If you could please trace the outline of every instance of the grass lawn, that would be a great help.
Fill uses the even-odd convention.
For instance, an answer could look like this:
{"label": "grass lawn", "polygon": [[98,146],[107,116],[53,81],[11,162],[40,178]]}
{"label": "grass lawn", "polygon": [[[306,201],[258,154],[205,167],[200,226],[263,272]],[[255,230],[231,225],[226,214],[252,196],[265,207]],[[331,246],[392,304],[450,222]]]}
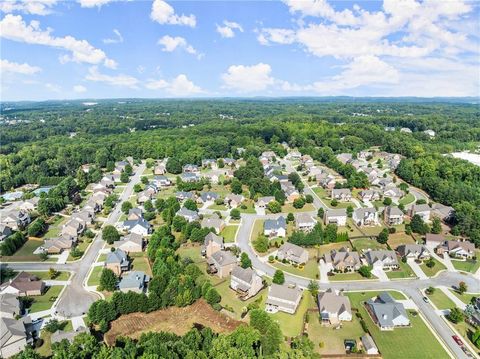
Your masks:
{"label": "grass lawn", "polygon": [[357,345],[360,341],[360,338],[364,333],[358,319],[354,316],[352,322],[342,322],[341,329],[336,329],[332,326],[321,325],[318,312],[309,312],[309,320],[306,328],[309,339],[313,341],[315,347],[315,351],[321,354],[341,354],[342,356],[345,354],[344,343],[344,339],[353,339],[357,341]]}
{"label": "grass lawn", "polygon": [[463,302],[466,304],[472,303],[471,302],[472,298],[480,296],[480,293],[465,293],[461,295],[457,291],[449,289],[453,294]]}
{"label": "grass lawn", "polygon": [[[256,212],[254,204],[255,203],[251,200],[245,200],[241,205],[236,208],[242,213],[251,214],[255,214]],[[242,208],[242,206],[246,206],[246,208]]]}
{"label": "grass lawn", "polygon": [[214,210],[225,211],[227,210],[227,207],[226,206],[222,204],[222,205],[213,204],[209,206],[208,209]]}
{"label": "grass lawn", "polygon": [[392,249],[396,249],[399,245],[406,244],[414,244],[415,242],[411,236],[404,233],[395,233],[389,235],[388,243]]}
{"label": "grass lawn", "polygon": [[34,300],[32,304],[29,309],[29,313],[33,313],[42,311],[47,310],[51,308],[54,302],[59,295],[63,287],[64,286],[51,286],[47,287],[46,291],[43,295],[39,296],[33,296]]}
{"label": "grass lawn", "polygon": [[43,280],[51,280],[64,281],[68,280],[70,276],[70,272],[59,272],[59,274],[56,278],[52,279],[50,278],[49,273],[48,271],[29,271],[30,274],[34,275]]}
{"label": "grass lawn", "polygon": [[347,225],[338,227],[338,232],[340,233],[347,232],[350,238],[352,237],[356,237],[363,236],[363,235],[353,223],[351,218],[348,218],[347,221]]}
{"label": "grass lawn", "polygon": [[451,261],[455,269],[470,273],[475,273],[480,267],[480,261],[478,260],[464,260],[466,261],[454,260],[452,259]]}
{"label": "grass lawn", "polygon": [[420,266],[422,270],[427,276],[431,277],[433,276],[440,271],[446,269],[446,267],[440,262],[434,258],[432,258],[435,263],[435,264],[432,268],[426,267],[428,266],[424,263],[423,262]]}
{"label": "grass lawn", "polygon": [[231,243],[235,242],[235,238],[239,227],[238,225],[228,225],[221,231],[220,235],[223,236],[225,243]]}
{"label": "grass lawn", "polygon": [[374,276],[371,277],[373,278],[366,278],[361,275],[357,272],[353,272],[349,273],[338,273],[332,276],[328,277],[330,281],[340,281],[359,280],[374,280]]}
{"label": "grass lawn", "polygon": [[398,279],[411,278],[415,278],[416,276],[411,268],[407,263],[403,263],[400,258],[396,258],[398,259],[399,267],[400,267],[398,270],[386,271],[386,274],[389,279]]}
{"label": "grass lawn", "polygon": [[380,225],[381,226],[365,226],[360,228],[363,233],[368,236],[378,236],[379,234],[385,227]]}
{"label": "grass lawn", "polygon": [[294,207],[292,203],[285,203],[282,207],[282,213],[289,213],[304,212],[308,212],[315,211],[315,207],[310,203],[306,203],[303,208],[298,209]]}
{"label": "grass lawn", "polygon": [[450,309],[456,306],[454,302],[447,296],[443,293],[443,291],[437,288],[432,295],[427,295],[427,296],[433,303],[437,308],[441,310],[446,309]]}
{"label": "grass lawn", "polygon": [[320,256],[322,256],[327,253],[328,253],[333,250],[338,250],[342,248],[347,248],[351,249],[350,243],[348,242],[337,242],[339,243],[335,243],[323,244],[319,246],[319,252]]}
{"label": "grass lawn", "polygon": [[190,247],[181,247],[177,250],[177,254],[178,254],[183,258],[188,257],[192,259],[197,265],[202,272],[205,277],[214,285],[215,285],[225,280],[226,279],[222,279],[215,275],[209,275],[206,270],[206,259],[201,256],[201,251],[200,246]]}
{"label": "grass lawn", "polygon": [[308,249],[309,255],[309,260],[303,268],[295,267],[290,264],[284,264],[280,262],[274,262],[272,265],[277,268],[289,273],[313,279],[317,279],[319,275],[318,263],[318,259],[316,258],[317,250],[313,248]]}
{"label": "grass lawn", "polygon": [[250,242],[251,241],[257,239],[259,235],[263,234],[263,232],[264,220],[260,219],[257,219],[254,224],[251,234]]}
{"label": "grass lawn", "polygon": [[[44,340],[43,344],[40,348],[36,348],[35,351],[43,357],[49,357],[52,355],[51,346],[51,337],[52,333],[51,333],[46,330],[42,330],[41,334],[41,338]],[[67,322],[63,329],[62,330],[67,331],[71,331],[73,330],[73,326],[71,322],[72,321],[67,321]]]}
{"label": "grass lawn", "polygon": [[151,273],[147,258],[146,258],[142,256],[140,257],[136,257],[132,258],[131,267],[132,270],[141,271],[145,272],[146,274],[151,275]]}
{"label": "grass lawn", "polygon": [[[363,294],[358,292],[356,293],[348,293],[353,308],[357,308],[365,321],[368,328],[383,357],[388,359],[423,358],[449,358],[449,356],[423,321],[420,316],[408,315],[411,322],[411,327],[407,328],[398,328],[391,331],[381,331],[375,323],[371,319],[364,306],[363,302],[370,298],[374,297],[379,292],[366,292]],[[395,298],[404,294],[397,292],[390,292]],[[421,342],[418,341],[421,337]]]}
{"label": "grass lawn", "polygon": [[92,271],[88,279],[87,284],[89,286],[98,286],[100,282],[100,278],[103,267],[104,266],[95,266]]}
{"label": "grass lawn", "polygon": [[91,239],[89,242],[85,237],[83,240],[79,241],[77,245],[77,249],[82,252],[82,256],[75,258],[70,254],[69,255],[67,261],[71,261],[80,259],[82,257],[90,243],[91,243]]}
{"label": "grass lawn", "polygon": [[219,284],[215,287],[219,294],[221,295],[222,299],[220,303],[223,307],[227,306],[232,308],[234,312],[229,312],[229,315],[233,316],[237,320],[247,320],[247,317],[241,319],[242,309],[245,308],[249,304],[254,302],[258,299],[260,303],[266,298],[268,293],[268,289],[263,289],[255,296],[245,301],[240,300],[237,296],[237,293],[229,287],[230,283],[230,278],[227,278],[227,280]]}
{"label": "grass lawn", "polygon": [[353,241],[353,245],[356,250],[360,252],[360,251],[368,249],[376,250],[380,250],[387,249],[386,245],[378,243],[377,241],[371,239],[365,238],[359,238],[361,239],[356,239]]}
{"label": "grass lawn", "polygon": [[37,238],[31,238],[26,241],[12,256],[2,256],[2,261],[8,262],[9,261],[40,261],[40,256],[32,253],[44,243],[43,239]]}
{"label": "grass lawn", "polygon": [[407,205],[413,202],[415,199],[414,195],[410,193],[409,193],[403,197],[399,200],[399,204]]}
{"label": "grass lawn", "polygon": [[98,262],[103,262],[105,261],[107,257],[107,253],[104,253],[100,255],[97,261]]}
{"label": "grass lawn", "polygon": [[61,216],[56,216],[55,220],[51,223],[49,225],[48,230],[43,237],[46,239],[51,238],[58,237],[61,230],[61,226],[69,219]]}

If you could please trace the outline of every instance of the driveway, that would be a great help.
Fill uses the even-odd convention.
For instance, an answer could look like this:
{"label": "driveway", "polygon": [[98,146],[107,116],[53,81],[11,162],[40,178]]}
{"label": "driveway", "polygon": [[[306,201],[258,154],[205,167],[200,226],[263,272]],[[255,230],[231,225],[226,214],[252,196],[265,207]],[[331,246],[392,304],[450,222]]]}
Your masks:
{"label": "driveway", "polygon": [[409,259],[408,258],[407,263],[412,269],[415,274],[419,279],[424,280],[428,279],[428,278],[425,274],[421,268],[418,263],[416,263],[414,259]]}
{"label": "driveway", "polygon": [[371,272],[374,275],[382,282],[388,282],[389,280],[389,279],[382,267],[374,267]]}
{"label": "driveway", "polygon": [[319,263],[320,281],[322,283],[329,283],[328,272],[329,272],[331,268],[325,263],[324,259],[320,259]]}

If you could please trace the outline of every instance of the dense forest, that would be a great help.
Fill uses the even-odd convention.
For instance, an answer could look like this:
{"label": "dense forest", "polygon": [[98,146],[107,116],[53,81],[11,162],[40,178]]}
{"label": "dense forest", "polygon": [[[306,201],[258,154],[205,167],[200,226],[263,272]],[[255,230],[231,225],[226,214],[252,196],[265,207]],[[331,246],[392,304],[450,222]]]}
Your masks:
{"label": "dense forest", "polygon": [[[0,176],[0,191],[5,192],[27,183],[56,184],[69,176],[76,176],[80,164],[89,163],[108,168],[115,161],[131,156],[137,159],[170,157],[181,163],[201,163],[202,158],[238,157],[237,148],[246,148],[245,157],[256,156],[264,150],[271,149],[282,155],[282,141],[325,163],[347,178],[349,188],[366,186],[366,177],[356,173],[352,166],[339,164],[334,155],[341,152],[355,152],[376,145],[386,151],[406,156],[397,170],[397,174],[408,182],[425,190],[437,201],[453,206],[457,211],[455,222],[457,232],[469,236],[478,244],[480,240],[480,167],[442,155],[457,150],[476,149],[480,140],[479,107],[469,103],[338,99],[334,100],[297,99],[257,100],[140,100],[100,100],[95,104],[77,101],[61,102],[3,104],[1,121]],[[423,130],[434,130],[437,136],[430,138]],[[411,128],[412,133],[398,132],[399,127]],[[385,131],[385,127],[397,127],[396,132]]]}

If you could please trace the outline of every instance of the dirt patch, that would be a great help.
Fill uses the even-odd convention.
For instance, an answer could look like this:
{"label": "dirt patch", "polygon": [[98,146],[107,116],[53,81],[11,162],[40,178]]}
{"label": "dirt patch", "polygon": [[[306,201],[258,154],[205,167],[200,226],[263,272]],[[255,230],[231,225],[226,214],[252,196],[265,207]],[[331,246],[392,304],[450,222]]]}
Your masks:
{"label": "dirt patch", "polygon": [[171,307],[146,314],[147,313],[133,313],[122,316],[111,323],[111,329],[104,335],[105,342],[109,345],[113,345],[117,337],[122,336],[126,336],[136,340],[144,333],[152,331],[157,332],[163,331],[168,332],[172,332],[178,335],[182,335],[189,331],[194,326],[199,324],[206,327],[210,327],[214,332],[221,333],[231,332],[243,323],[228,317],[216,311],[207,303],[202,299],[189,306],[181,308],[175,307]]}

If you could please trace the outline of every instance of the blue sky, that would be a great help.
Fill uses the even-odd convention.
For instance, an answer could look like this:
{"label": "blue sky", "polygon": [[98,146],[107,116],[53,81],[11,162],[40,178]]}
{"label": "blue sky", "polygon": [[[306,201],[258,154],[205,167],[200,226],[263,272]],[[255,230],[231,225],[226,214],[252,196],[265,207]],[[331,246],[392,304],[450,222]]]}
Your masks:
{"label": "blue sky", "polygon": [[436,1],[396,0],[351,2],[319,0],[251,1],[128,1],[94,0],[62,1],[55,0],[13,1],[0,2],[1,70],[1,100],[31,100],[87,98],[138,97],[310,96],[348,95],[353,96],[478,96],[480,76],[480,39],[479,8],[476,3],[457,0]]}

